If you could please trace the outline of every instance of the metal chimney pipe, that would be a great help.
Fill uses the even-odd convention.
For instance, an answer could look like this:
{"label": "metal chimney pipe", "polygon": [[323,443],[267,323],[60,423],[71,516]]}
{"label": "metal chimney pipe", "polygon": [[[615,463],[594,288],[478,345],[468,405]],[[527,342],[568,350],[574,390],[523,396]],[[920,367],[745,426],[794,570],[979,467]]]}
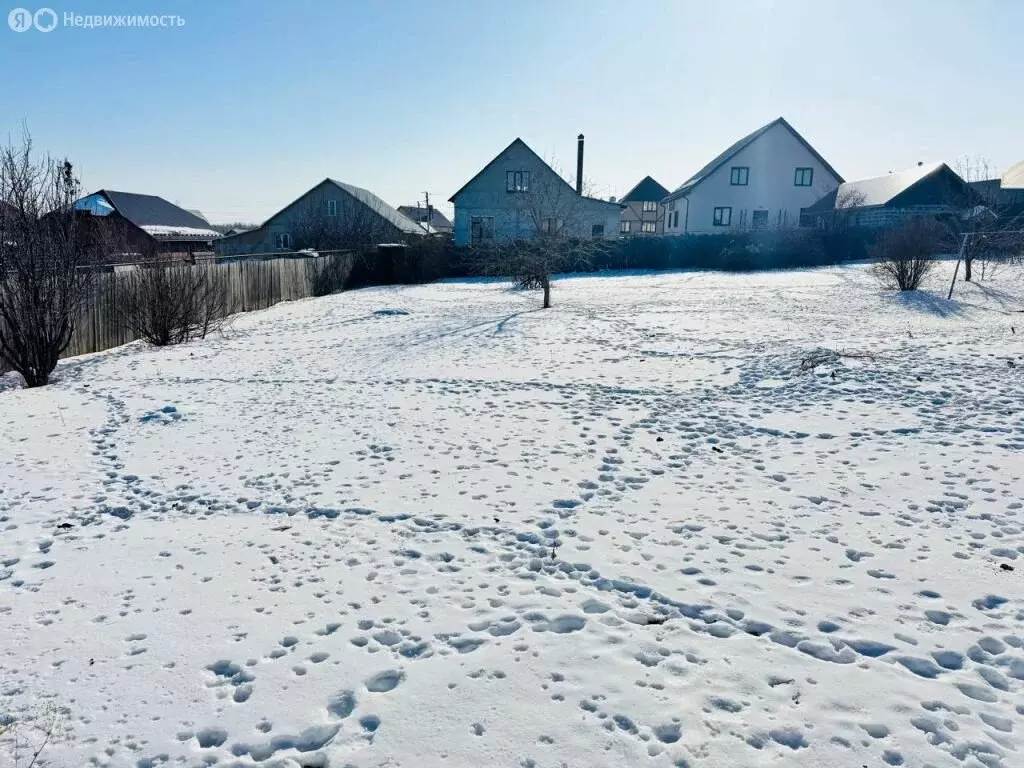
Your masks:
{"label": "metal chimney pipe", "polygon": [[576,178],[576,190],[577,194],[582,195],[583,187],[583,169],[584,147],[584,136],[581,132],[578,136],[577,163]]}

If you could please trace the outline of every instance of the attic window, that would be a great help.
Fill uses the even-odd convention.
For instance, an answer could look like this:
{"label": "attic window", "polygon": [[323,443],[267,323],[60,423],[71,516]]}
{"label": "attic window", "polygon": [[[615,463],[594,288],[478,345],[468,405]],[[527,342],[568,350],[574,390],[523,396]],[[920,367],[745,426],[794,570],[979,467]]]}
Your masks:
{"label": "attic window", "polygon": [[506,191],[509,193],[524,193],[529,191],[530,179],[530,172],[526,171],[506,171]]}
{"label": "attic window", "polygon": [[330,217],[336,217],[338,214],[338,201],[334,199],[327,200],[327,215]]}
{"label": "attic window", "polygon": [[642,208],[642,212],[646,213],[649,212],[656,212],[658,208],[658,204],[657,201],[643,201]]}
{"label": "attic window", "polygon": [[813,175],[813,168],[807,167],[803,168],[799,167],[795,169],[794,185],[808,187],[812,185]]}
{"label": "attic window", "polygon": [[280,250],[289,249],[291,248],[290,239],[290,235],[287,233],[277,233],[275,241],[276,248]]}
{"label": "attic window", "polygon": [[749,167],[743,167],[738,166],[730,168],[730,185],[737,186],[744,186],[748,185],[749,179]]}

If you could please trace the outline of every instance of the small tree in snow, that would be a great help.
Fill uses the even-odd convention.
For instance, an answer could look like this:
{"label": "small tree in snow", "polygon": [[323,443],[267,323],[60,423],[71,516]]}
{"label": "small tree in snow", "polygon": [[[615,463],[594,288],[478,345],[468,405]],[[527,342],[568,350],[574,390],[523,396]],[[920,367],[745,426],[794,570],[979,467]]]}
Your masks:
{"label": "small tree in snow", "polygon": [[903,291],[917,290],[926,276],[935,268],[935,256],[944,240],[945,233],[941,225],[934,221],[926,219],[913,219],[881,235],[872,250],[873,272],[886,287]]}
{"label": "small tree in snow", "polygon": [[521,289],[542,290],[542,308],[551,307],[551,283],[554,274],[592,268],[596,258],[607,250],[608,245],[603,230],[594,233],[592,219],[588,217],[586,200],[556,172],[552,173],[537,173],[516,193],[512,216],[515,230],[514,237],[504,242],[478,242],[474,244],[470,261],[471,266],[478,274],[511,277]]}

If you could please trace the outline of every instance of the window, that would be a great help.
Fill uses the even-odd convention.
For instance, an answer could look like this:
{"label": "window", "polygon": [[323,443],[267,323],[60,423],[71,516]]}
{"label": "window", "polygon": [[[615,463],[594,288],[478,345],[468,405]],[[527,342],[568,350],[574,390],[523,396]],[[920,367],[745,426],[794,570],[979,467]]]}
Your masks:
{"label": "window", "polygon": [[794,185],[808,187],[812,185],[813,175],[813,168],[801,168],[797,167],[795,171]]}
{"label": "window", "polygon": [[604,224],[594,224],[591,228],[591,237],[604,237]]}
{"label": "window", "polygon": [[620,221],[620,234],[629,234],[631,231],[631,221]]}
{"label": "window", "polygon": [[506,192],[511,193],[529,192],[530,172],[526,171],[506,171]]}
{"label": "window", "polygon": [[494,217],[473,216],[471,219],[471,243],[489,242],[494,240]]}
{"label": "window", "polygon": [[730,175],[730,184],[734,186],[744,186],[748,185],[749,177],[749,167],[743,167],[737,166],[731,168]]}
{"label": "window", "polygon": [[541,232],[544,234],[556,234],[562,229],[562,220],[557,218],[549,217],[541,219]]}
{"label": "window", "polygon": [[282,250],[291,248],[290,237],[289,233],[277,233],[275,240],[276,248]]}
{"label": "window", "polygon": [[673,228],[674,228],[678,227],[679,223],[679,212],[677,209],[673,214],[673,225],[672,223]]}
{"label": "window", "polygon": [[332,199],[327,201],[327,215],[330,217],[336,217],[338,214],[338,200]]}
{"label": "window", "polygon": [[713,211],[713,226],[731,226],[732,207],[715,207]]}
{"label": "window", "polygon": [[669,201],[668,208],[670,211],[674,211],[676,207],[676,205],[675,200]]}
{"label": "window", "polygon": [[656,222],[642,222],[641,229],[643,233],[651,234],[656,233]]}
{"label": "window", "polygon": [[657,201],[643,201],[642,206],[642,212],[646,213],[649,212],[656,212],[658,209],[658,205]]}
{"label": "window", "polygon": [[752,213],[752,227],[756,229],[767,227],[768,223],[768,210],[754,210]]}

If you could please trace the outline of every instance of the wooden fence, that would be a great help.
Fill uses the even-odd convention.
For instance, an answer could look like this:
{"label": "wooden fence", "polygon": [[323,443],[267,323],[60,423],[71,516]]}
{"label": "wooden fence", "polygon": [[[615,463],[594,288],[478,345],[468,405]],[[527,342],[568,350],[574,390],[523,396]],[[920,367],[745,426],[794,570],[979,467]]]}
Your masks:
{"label": "wooden fence", "polygon": [[[214,271],[216,278],[224,281],[227,293],[226,304],[228,314],[265,309],[283,301],[295,300],[334,290],[340,290],[352,269],[355,257],[348,250],[313,254],[268,254],[199,261],[194,264],[175,264],[175,268]],[[95,271],[83,312],[77,321],[72,339],[62,358],[102,351],[131,342],[137,338],[122,320],[119,310],[135,283],[134,274],[144,265],[127,264],[100,267]],[[0,359],[0,374],[8,370],[4,362]],[[331,278],[326,285],[323,279],[328,269]]]}

